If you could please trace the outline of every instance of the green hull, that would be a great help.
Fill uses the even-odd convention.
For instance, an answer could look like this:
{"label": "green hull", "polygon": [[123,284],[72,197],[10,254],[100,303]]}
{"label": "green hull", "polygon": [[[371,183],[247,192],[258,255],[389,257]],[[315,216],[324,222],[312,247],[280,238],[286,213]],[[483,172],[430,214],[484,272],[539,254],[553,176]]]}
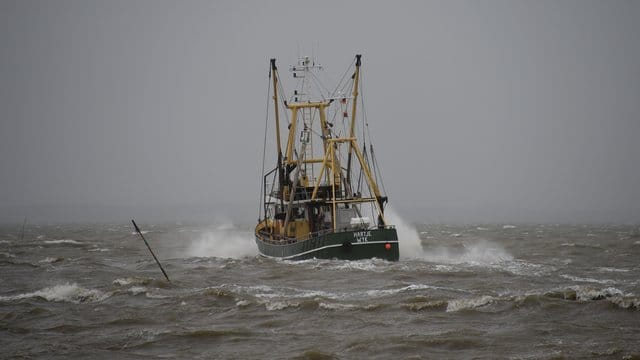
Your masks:
{"label": "green hull", "polygon": [[299,260],[315,258],[324,259],[356,260],[374,258],[395,261],[399,261],[399,252],[397,232],[395,228],[336,232],[317,236],[309,239],[285,244],[279,244],[263,239],[260,234],[256,234],[256,241],[260,254],[265,257],[280,258],[290,260]]}

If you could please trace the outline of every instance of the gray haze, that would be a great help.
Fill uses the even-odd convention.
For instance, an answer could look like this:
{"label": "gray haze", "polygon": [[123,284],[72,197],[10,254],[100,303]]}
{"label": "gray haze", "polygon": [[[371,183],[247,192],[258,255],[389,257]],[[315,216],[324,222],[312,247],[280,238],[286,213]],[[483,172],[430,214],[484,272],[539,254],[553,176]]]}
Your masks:
{"label": "gray haze", "polygon": [[[119,221],[133,217],[144,220],[209,221],[225,216],[250,225],[257,217],[269,57],[276,57],[283,70],[295,62],[298,54],[312,49],[331,77],[341,75],[357,52],[363,54],[365,106],[392,207],[411,220],[423,222],[640,222],[640,1],[313,1],[66,1],[1,0],[0,13],[0,222],[21,222],[26,215],[30,222]],[[293,89],[288,72],[282,71],[286,89]]]}

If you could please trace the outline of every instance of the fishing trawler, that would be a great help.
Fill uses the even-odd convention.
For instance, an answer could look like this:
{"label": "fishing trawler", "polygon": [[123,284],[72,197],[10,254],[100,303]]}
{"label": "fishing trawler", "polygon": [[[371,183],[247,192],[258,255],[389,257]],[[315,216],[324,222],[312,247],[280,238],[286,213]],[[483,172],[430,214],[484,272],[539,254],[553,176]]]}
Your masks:
{"label": "fishing trawler", "polygon": [[[361,55],[356,55],[350,67],[333,91],[328,91],[321,81],[322,66],[309,57],[302,57],[290,70],[297,84],[293,93],[286,99],[275,59],[270,60],[268,105],[273,102],[273,113],[268,106],[263,159],[263,178],[260,195],[261,207],[255,237],[260,255],[267,257],[295,260],[314,258],[354,260],[372,258],[396,261],[400,258],[396,228],[385,218],[385,206],[388,202],[369,134],[368,122],[365,115],[361,92]],[[269,132],[275,132],[275,151],[266,152]],[[273,157],[275,168],[265,171],[265,160],[268,153]],[[269,130],[269,123],[274,123],[275,129]]]}

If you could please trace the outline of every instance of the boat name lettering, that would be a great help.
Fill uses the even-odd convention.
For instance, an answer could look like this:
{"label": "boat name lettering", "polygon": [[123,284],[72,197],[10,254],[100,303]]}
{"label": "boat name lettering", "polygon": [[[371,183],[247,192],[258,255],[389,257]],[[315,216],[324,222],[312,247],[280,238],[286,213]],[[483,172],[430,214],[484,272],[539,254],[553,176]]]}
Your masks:
{"label": "boat name lettering", "polygon": [[371,231],[361,231],[359,232],[354,232],[353,235],[357,242],[367,242],[371,236]]}

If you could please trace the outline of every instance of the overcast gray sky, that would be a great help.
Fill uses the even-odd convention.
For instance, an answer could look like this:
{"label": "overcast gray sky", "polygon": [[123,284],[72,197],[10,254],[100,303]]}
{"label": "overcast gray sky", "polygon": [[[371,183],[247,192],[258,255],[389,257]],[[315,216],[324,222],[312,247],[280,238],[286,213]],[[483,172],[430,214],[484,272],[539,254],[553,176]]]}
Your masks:
{"label": "overcast gray sky", "polygon": [[[295,62],[298,53],[312,48],[329,76],[340,77],[356,53],[363,53],[365,106],[391,205],[408,219],[421,222],[640,222],[640,1],[292,1],[0,0],[0,222],[21,222],[26,215],[32,222],[125,220],[131,218],[203,222],[223,215],[251,225],[257,216],[269,57],[275,57],[283,70]],[[293,87],[288,74],[282,72],[287,90]]]}

